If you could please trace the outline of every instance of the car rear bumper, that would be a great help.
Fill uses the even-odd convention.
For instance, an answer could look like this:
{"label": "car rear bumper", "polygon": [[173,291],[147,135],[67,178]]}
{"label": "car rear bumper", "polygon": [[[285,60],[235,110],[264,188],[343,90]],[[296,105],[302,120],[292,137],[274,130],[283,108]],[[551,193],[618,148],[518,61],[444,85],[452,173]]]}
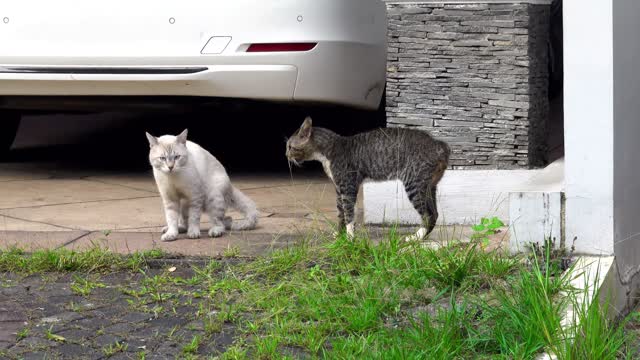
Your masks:
{"label": "car rear bumper", "polygon": [[[71,0],[62,0],[54,5],[48,2],[41,2],[42,10],[35,11],[20,0],[7,0],[6,9],[8,23],[1,24],[0,43],[0,95],[7,96],[145,95],[198,96],[279,101],[326,103],[373,109],[378,106],[384,87],[386,72],[386,16],[384,4],[376,0],[284,0],[277,2],[242,0],[227,2],[204,0],[190,0],[190,6],[178,6],[170,2],[114,0],[114,5],[100,9]],[[250,44],[313,43],[318,45],[307,51],[248,52]],[[224,39],[221,47],[208,49],[214,39]],[[62,4],[75,7],[76,14],[72,17]]]}
{"label": "car rear bumper", "polygon": [[[319,45],[312,51],[288,56],[278,55],[257,55],[252,60],[263,63],[252,64],[243,59],[234,65],[232,59],[227,59],[226,64],[210,64],[185,61],[179,64],[145,66],[135,65],[70,66],[18,65],[0,65],[0,95],[92,96],[97,95],[111,96],[130,95],[163,96],[198,96],[281,101],[328,103],[371,109],[378,107],[384,87],[385,72],[375,68],[385,65],[379,61],[383,48],[359,44],[333,43]],[[126,64],[136,63],[135,59],[127,59]],[[340,63],[336,63],[335,59],[341,59]]]}
{"label": "car rear bumper", "polygon": [[[95,67],[87,67],[83,73],[66,72],[48,73],[44,72],[32,73],[0,73],[0,95],[51,95],[55,96],[94,95],[116,96],[123,95],[153,95],[203,96],[239,97],[246,98],[267,98],[271,100],[293,100],[297,74],[297,67],[289,65],[217,65],[208,67],[195,73],[169,74],[161,72],[151,73],[108,73],[109,69],[123,69],[116,67],[104,68],[102,72],[90,73]],[[137,69],[144,72],[144,66]],[[58,67],[59,71],[65,67]]]}

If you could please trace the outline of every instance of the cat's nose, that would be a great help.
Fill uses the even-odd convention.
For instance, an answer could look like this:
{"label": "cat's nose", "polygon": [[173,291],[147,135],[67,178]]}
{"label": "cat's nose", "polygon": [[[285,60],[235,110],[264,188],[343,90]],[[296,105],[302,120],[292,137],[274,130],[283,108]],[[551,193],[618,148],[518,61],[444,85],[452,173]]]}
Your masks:
{"label": "cat's nose", "polygon": [[167,164],[168,168],[170,171],[173,170],[174,166],[174,164],[168,164],[168,166]]}

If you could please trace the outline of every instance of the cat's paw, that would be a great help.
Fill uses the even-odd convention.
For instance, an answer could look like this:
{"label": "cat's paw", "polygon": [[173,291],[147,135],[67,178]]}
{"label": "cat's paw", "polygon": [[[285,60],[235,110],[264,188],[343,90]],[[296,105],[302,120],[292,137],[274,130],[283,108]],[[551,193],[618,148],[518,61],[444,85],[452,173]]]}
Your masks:
{"label": "cat's paw", "polygon": [[[178,229],[178,233],[185,233],[187,232],[187,228],[184,226],[179,226]],[[161,231],[162,233],[163,234],[167,232],[168,230],[168,226],[164,226]]]}
{"label": "cat's paw", "polygon": [[347,238],[351,240],[355,237],[355,224],[353,223],[349,223],[348,225],[347,223],[346,230]]}
{"label": "cat's paw", "polygon": [[[355,232],[352,228],[350,232],[348,227],[345,232],[344,232],[348,240],[353,240],[355,236]],[[334,231],[331,233],[333,238],[337,238],[340,237],[343,232]]]}
{"label": "cat's paw", "polygon": [[178,236],[178,233],[176,232],[167,231],[161,236],[160,240],[164,242],[167,242],[176,240]]}
{"label": "cat's paw", "polygon": [[407,236],[404,239],[405,242],[409,242],[420,241],[424,240],[427,234],[427,230],[425,228],[421,227],[422,228],[419,228],[415,234]]}
{"label": "cat's paw", "polygon": [[190,229],[187,233],[187,237],[190,239],[196,239],[200,238],[201,234],[199,227],[198,229]]}
{"label": "cat's paw", "polygon": [[214,226],[209,229],[208,234],[211,237],[218,237],[222,236],[225,232],[225,228],[224,225],[222,226]]}

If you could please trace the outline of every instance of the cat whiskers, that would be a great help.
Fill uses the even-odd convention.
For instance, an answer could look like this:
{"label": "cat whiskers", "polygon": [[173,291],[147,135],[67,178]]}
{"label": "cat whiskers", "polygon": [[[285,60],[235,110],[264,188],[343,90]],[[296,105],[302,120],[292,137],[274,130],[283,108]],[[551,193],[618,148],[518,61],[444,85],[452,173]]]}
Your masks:
{"label": "cat whiskers", "polygon": [[300,167],[300,163],[296,160],[291,158],[287,158],[289,168],[290,172],[291,175],[292,173],[292,167],[291,165],[292,163],[299,167]]}
{"label": "cat whiskers", "polygon": [[293,175],[292,171],[291,160],[289,159],[287,159],[289,170],[290,175],[291,185],[293,185]]}

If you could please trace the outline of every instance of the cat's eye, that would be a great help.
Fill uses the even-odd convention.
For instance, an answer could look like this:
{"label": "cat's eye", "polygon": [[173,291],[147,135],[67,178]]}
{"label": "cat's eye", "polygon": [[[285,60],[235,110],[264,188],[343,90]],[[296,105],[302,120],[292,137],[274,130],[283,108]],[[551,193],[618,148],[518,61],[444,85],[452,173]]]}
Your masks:
{"label": "cat's eye", "polygon": [[182,156],[180,155],[175,155],[174,159],[175,157],[175,161],[176,160],[180,158]]}
{"label": "cat's eye", "polygon": [[160,157],[158,158],[162,161],[166,161],[166,157]]}

